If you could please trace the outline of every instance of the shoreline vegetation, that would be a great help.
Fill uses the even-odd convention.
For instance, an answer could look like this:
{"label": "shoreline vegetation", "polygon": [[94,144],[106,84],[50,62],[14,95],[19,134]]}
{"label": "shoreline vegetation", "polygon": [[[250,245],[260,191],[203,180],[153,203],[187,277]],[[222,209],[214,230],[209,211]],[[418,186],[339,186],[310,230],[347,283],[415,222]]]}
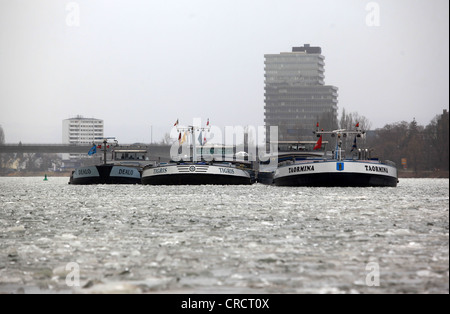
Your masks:
{"label": "shoreline vegetation", "polygon": [[[406,170],[402,170],[398,169],[398,179],[407,178],[449,178],[449,171],[442,170],[430,171],[422,171]],[[14,172],[6,174],[0,174],[0,177],[40,177],[44,178],[46,174],[48,178],[55,177],[65,177],[69,178],[72,172],[71,171],[59,172],[30,171],[21,171],[19,172]]]}

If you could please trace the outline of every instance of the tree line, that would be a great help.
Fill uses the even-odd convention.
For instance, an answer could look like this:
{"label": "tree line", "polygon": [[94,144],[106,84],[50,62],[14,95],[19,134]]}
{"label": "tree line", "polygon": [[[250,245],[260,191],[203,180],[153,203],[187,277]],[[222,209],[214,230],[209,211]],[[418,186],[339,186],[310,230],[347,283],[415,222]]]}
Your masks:
{"label": "tree line", "polygon": [[[382,128],[368,132],[364,145],[371,150],[371,155],[377,157],[381,160],[389,160],[395,162],[398,168],[415,172],[426,171],[449,171],[449,113],[445,109],[442,114],[438,115],[426,126],[419,125],[415,119],[410,122],[404,121],[386,125]],[[371,123],[368,119],[355,113],[348,114],[343,110],[339,123],[339,128],[346,129],[354,129],[355,124],[359,122],[362,130],[370,130]],[[349,145],[348,141],[354,139],[347,139],[347,148]]]}
{"label": "tree line", "polygon": [[1,125],[0,126],[0,144],[4,144],[5,142],[5,137],[3,129]]}
{"label": "tree line", "polygon": [[387,125],[380,129],[376,130],[375,136],[368,143],[382,159],[394,161],[401,168],[406,168],[415,172],[424,171],[449,170],[449,114],[447,110],[444,110],[443,114],[437,116],[426,126],[419,125],[415,119],[409,123],[405,121]]}

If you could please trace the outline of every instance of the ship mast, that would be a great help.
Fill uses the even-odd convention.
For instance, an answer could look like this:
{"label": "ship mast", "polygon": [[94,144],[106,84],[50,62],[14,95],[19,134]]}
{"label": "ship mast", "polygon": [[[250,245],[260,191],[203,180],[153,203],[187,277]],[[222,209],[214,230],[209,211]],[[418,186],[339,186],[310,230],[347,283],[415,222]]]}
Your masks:
{"label": "ship mast", "polygon": [[330,131],[319,130],[319,123],[317,123],[317,127],[316,131],[312,132],[318,137],[319,137],[323,135],[331,135],[331,137],[336,137],[336,147],[334,157],[334,159],[341,161],[345,158],[345,154],[343,154],[342,143],[342,138],[345,138],[349,136],[354,135],[359,138],[363,136],[366,132],[366,131],[361,130],[359,126],[359,123],[357,123],[356,128],[356,130],[351,130],[341,129]]}
{"label": "ship mast", "polygon": [[116,137],[108,137],[104,138],[94,138],[98,140],[101,139],[103,140],[103,164],[106,165],[107,163],[107,147],[108,139],[111,139],[115,141],[117,146],[118,141],[114,138]]}
{"label": "ship mast", "polygon": [[210,126],[204,127],[189,126],[187,127],[179,127],[177,126],[178,133],[179,132],[189,132],[191,136],[191,140],[193,152],[192,155],[192,160],[194,163],[198,161],[197,151],[196,147],[196,132],[199,131],[203,132],[208,131],[210,131]]}

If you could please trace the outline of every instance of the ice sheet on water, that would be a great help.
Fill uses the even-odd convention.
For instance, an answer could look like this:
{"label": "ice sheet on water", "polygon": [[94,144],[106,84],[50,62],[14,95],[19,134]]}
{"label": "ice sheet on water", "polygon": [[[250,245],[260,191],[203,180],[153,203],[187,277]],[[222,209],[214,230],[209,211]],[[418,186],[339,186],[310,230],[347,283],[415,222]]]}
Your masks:
{"label": "ice sheet on water", "polygon": [[[449,187],[448,180],[402,180],[397,188],[285,188],[256,185],[245,187],[226,186],[176,187],[150,186],[73,186],[67,184],[67,178],[52,178],[46,183],[41,178],[0,178],[1,201],[0,210],[0,266],[0,292],[15,292],[21,285],[27,292],[32,287],[47,287],[46,292],[68,291],[89,293],[123,291],[134,293],[154,291],[219,292],[295,293],[300,292],[339,293],[393,293],[406,291],[429,292],[448,292],[448,231]],[[375,289],[365,285],[367,273],[366,267],[369,262],[377,262],[383,275],[381,285]],[[81,287],[69,288],[65,281],[65,266],[72,261],[79,264]]]}

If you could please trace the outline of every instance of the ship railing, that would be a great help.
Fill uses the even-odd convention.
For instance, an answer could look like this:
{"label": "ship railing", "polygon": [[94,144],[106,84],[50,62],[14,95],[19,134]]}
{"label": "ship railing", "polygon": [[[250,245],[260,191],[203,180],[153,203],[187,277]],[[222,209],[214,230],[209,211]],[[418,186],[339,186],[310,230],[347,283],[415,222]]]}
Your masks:
{"label": "ship railing", "polygon": [[147,161],[139,161],[135,160],[137,161],[115,161],[114,164],[121,166],[141,167],[147,164]]}

